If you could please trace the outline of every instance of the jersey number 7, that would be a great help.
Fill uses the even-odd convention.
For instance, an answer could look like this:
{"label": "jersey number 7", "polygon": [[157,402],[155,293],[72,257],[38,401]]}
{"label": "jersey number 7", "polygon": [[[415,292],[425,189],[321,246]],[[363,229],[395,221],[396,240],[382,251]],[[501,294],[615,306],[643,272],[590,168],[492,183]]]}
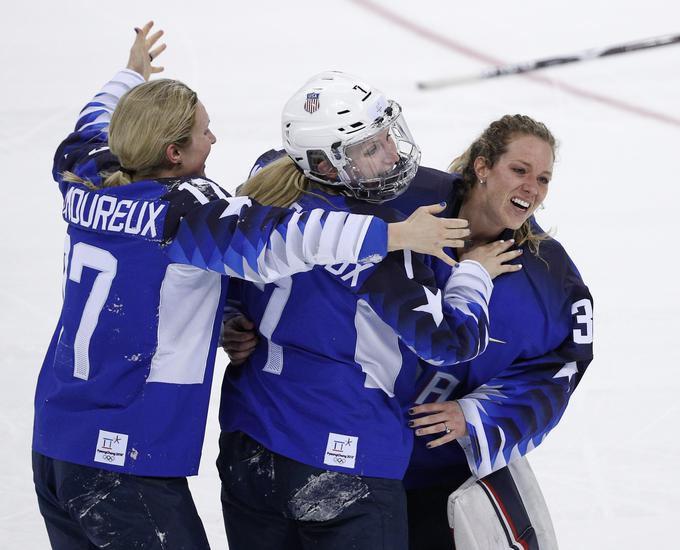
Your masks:
{"label": "jersey number 7", "polygon": [[98,322],[99,316],[106,302],[112,283],[117,271],[117,259],[109,252],[100,248],[84,243],[78,243],[74,246],[69,266],[69,254],[71,247],[70,238],[67,234],[65,243],[64,258],[64,290],[67,278],[73,282],[80,283],[84,266],[98,271],[82,312],[74,342],[74,377],[84,380],[88,380],[90,371],[89,348],[90,341]]}

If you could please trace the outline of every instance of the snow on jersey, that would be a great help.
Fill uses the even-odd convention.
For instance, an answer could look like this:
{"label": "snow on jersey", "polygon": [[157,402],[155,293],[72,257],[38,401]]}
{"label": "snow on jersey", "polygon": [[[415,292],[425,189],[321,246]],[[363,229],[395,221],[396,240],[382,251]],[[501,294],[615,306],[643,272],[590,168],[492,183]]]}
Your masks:
{"label": "snow on jersey", "polygon": [[[412,449],[412,432],[406,425],[405,411],[414,391],[418,354],[432,365],[454,364],[477,356],[486,347],[488,319],[487,302],[493,285],[485,270],[475,262],[463,262],[454,270],[441,261],[408,252],[391,254],[375,267],[348,263],[316,268],[269,285],[234,284],[229,293],[242,304],[244,313],[259,326],[261,341],[245,365],[228,370],[223,386],[220,420],[223,431],[243,431],[273,451],[303,463],[325,469],[370,476],[401,479]],[[355,212],[372,211],[387,220],[396,217],[394,211],[345,197],[315,191],[313,195],[305,195],[298,201],[301,208],[322,207]],[[440,288],[429,262],[435,262],[446,275]]]}
{"label": "snow on jersey", "polygon": [[303,212],[264,207],[246,198],[232,198],[215,183],[203,177],[140,181],[118,187],[97,189],[64,180],[63,172],[67,170],[100,185],[103,172],[116,170],[119,164],[108,148],[108,123],[121,94],[143,81],[138,74],[124,69],[82,110],[74,132],[61,144],[55,156],[53,174],[64,197],[63,216],[68,225],[64,251],[64,299],[61,314],[40,373],[36,392],[33,449],[47,456],[71,462],[141,475],[183,476],[197,473],[203,438],[214,361],[228,278],[221,275],[231,275],[265,283],[311,268],[315,264],[380,260],[386,253],[387,228],[382,220],[340,212],[311,211]]}

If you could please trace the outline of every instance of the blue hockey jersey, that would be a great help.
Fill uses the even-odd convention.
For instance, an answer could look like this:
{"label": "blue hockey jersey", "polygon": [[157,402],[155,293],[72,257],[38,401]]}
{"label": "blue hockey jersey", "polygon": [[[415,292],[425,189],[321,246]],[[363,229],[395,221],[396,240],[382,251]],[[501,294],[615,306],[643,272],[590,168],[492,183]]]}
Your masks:
{"label": "blue hockey jersey", "polygon": [[[524,266],[520,272],[497,276],[490,304],[490,344],[485,353],[471,361],[457,365],[453,369],[435,368],[421,360],[417,388],[411,402],[416,404],[457,399],[462,406],[466,417],[469,436],[459,441],[429,450],[424,445],[434,437],[416,438],[412,458],[405,479],[407,487],[462,483],[472,474],[481,477],[501,468],[514,457],[525,454],[539,444],[558,423],[573,392],[593,357],[593,305],[592,298],[577,269],[558,240],[549,238],[540,244],[540,258],[526,247],[518,261]],[[448,205],[441,216],[456,217],[460,209],[459,176],[421,166],[406,192],[386,204],[407,216],[420,206],[444,202]],[[286,152],[270,150],[257,159],[251,173],[256,172]],[[512,232],[507,231],[498,238],[512,239]],[[543,232],[532,218],[537,233]]]}
{"label": "blue hockey jersey", "polygon": [[264,207],[244,198],[232,198],[213,181],[203,178],[139,181],[119,187],[95,189],[63,179],[66,169],[98,185],[104,171],[119,168],[107,145],[109,118],[123,92],[144,81],[138,74],[124,69],[82,110],[74,131],[56,151],[53,174],[64,197],[63,216],[68,225],[64,251],[64,299],[61,314],[41,370],[36,389],[33,449],[47,456],[79,464],[147,476],[181,476],[197,474],[204,432],[215,354],[229,274],[264,284],[323,263],[377,261],[386,255],[387,225],[377,218],[319,210],[304,212]]}
{"label": "blue hockey jersey", "polygon": [[[219,420],[224,431],[243,431],[272,451],[318,468],[369,476],[401,479],[408,463],[412,447],[412,432],[406,425],[406,410],[411,403],[419,356],[432,365],[454,364],[478,355],[486,347],[487,301],[493,286],[485,270],[475,262],[463,262],[455,270],[436,259],[406,252],[391,254],[375,267],[343,264],[318,268],[283,279],[272,285],[233,284],[229,293],[242,304],[244,314],[258,324],[261,337],[256,349],[243,366],[228,369],[223,386]],[[372,211],[389,221],[397,212],[349,198],[317,192],[303,196],[298,203],[301,208],[323,207],[355,212]]]}
{"label": "blue hockey jersey", "polygon": [[[526,248],[518,261],[524,266],[520,272],[501,275],[494,280],[494,291],[490,304],[490,344],[485,353],[469,362],[456,366],[455,370],[445,368],[436,370],[423,363],[414,402],[418,404],[456,399],[463,408],[469,436],[430,450],[424,446],[431,438],[417,437],[405,484],[409,487],[460,483],[472,474],[482,477],[504,466],[515,457],[524,455],[537,446],[558,423],[572,394],[593,357],[593,303],[589,290],[563,247],[555,239],[549,238],[540,244],[540,258]],[[458,211],[457,176],[434,174],[423,182],[422,173],[419,195],[400,197],[398,206],[404,211],[439,200],[447,192],[454,216]],[[507,231],[498,238],[512,238],[511,232]],[[537,233],[542,231],[532,219]]]}

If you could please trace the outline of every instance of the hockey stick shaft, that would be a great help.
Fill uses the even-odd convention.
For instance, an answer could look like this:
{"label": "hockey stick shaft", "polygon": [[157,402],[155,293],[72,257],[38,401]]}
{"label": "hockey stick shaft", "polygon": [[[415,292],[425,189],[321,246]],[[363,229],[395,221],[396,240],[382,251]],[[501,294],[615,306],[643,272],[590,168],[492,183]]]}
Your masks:
{"label": "hockey stick shaft", "polygon": [[680,34],[667,35],[601,48],[593,48],[569,55],[547,58],[526,62],[501,66],[486,70],[478,74],[461,77],[456,77],[420,82],[418,84],[418,88],[424,90],[437,89],[445,87],[511,75],[521,74],[559,65],[574,63],[599,58],[680,43]]}

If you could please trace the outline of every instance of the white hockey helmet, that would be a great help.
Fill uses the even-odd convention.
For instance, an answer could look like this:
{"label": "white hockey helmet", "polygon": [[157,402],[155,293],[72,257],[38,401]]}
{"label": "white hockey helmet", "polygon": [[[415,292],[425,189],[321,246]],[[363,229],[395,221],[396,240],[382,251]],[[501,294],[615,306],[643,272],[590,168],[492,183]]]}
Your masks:
{"label": "white hockey helmet", "polygon": [[313,180],[329,185],[346,186],[357,199],[379,203],[394,198],[406,190],[417,171],[420,159],[420,151],[414,141],[403,116],[400,105],[386,98],[383,93],[361,79],[346,73],[330,71],[314,76],[286,102],[282,115],[282,135],[284,149],[306,176]]}

